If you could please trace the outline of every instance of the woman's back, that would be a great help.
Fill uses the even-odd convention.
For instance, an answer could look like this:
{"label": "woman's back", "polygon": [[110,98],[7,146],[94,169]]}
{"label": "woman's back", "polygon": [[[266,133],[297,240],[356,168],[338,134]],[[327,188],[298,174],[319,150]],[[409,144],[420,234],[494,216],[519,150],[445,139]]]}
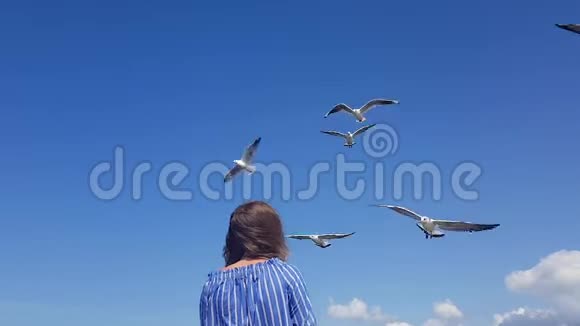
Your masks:
{"label": "woman's back", "polygon": [[316,325],[316,320],[313,313],[309,297],[301,273],[293,266],[288,264],[277,258],[273,258],[263,262],[241,267],[212,272],[203,289],[200,302],[200,311],[201,325],[262,325],[266,326],[299,325]]}

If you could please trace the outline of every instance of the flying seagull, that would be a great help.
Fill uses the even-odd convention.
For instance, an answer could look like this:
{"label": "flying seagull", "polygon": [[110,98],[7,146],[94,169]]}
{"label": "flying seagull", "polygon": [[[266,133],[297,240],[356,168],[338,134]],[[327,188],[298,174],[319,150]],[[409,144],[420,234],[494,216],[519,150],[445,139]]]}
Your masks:
{"label": "flying seagull", "polygon": [[224,178],[224,182],[230,181],[233,177],[239,173],[244,170],[251,174],[255,172],[256,170],[255,166],[252,165],[253,159],[257,150],[259,144],[261,140],[261,137],[258,137],[254,142],[247,147],[240,160],[234,160],[235,166],[226,174]]}
{"label": "flying seagull", "polygon": [[395,100],[385,99],[373,99],[368,102],[361,107],[357,109],[353,109],[347,105],[343,103],[337,104],[323,117],[327,118],[331,114],[342,111],[352,114],[358,122],[362,122],[366,120],[364,114],[374,107],[381,105],[395,104],[399,104],[399,101]]}
{"label": "flying seagull", "polygon": [[425,239],[442,237],[445,235],[442,231],[474,232],[494,229],[500,225],[498,224],[479,224],[467,222],[433,219],[419,214],[409,209],[400,206],[386,205],[372,205],[378,207],[383,207],[391,209],[398,213],[412,218],[418,221],[417,226],[425,233]]}
{"label": "flying seagull", "polygon": [[340,239],[351,236],[356,233],[354,232],[346,234],[339,233],[331,234],[325,234],[303,235],[289,235],[286,237],[300,240],[311,240],[317,246],[324,248],[331,246],[329,240]]}
{"label": "flying seagull", "polygon": [[369,129],[375,126],[377,124],[371,124],[373,125],[368,125],[360,128],[353,133],[350,132],[344,133],[339,132],[335,131],[320,131],[323,133],[330,135],[342,137],[346,140],[345,141],[344,146],[351,148],[357,142],[354,142],[354,138]]}
{"label": "flying seagull", "polygon": [[576,33],[580,34],[580,24],[556,24],[557,27],[570,31]]}

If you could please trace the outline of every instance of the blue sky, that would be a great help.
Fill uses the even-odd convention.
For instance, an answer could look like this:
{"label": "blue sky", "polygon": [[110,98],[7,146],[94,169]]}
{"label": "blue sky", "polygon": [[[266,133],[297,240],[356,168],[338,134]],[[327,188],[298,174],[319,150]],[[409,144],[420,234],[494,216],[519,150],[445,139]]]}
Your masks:
{"label": "blue sky", "polygon": [[[468,325],[488,325],[492,315],[524,305],[543,307],[548,305],[540,299],[510,293],[503,280],[511,271],[530,268],[542,258],[558,250],[578,248],[580,159],[577,149],[579,110],[578,80],[580,43],[578,35],[555,28],[554,23],[578,22],[579,2],[501,1],[423,3],[372,1],[362,4],[349,1],[279,4],[269,2],[196,4],[192,2],[94,1],[21,2],[1,4],[0,99],[3,115],[0,121],[0,210],[0,323],[7,325],[197,325],[198,294],[208,272],[222,265],[220,254],[230,213],[242,200],[237,186],[234,200],[206,201],[196,187],[197,173],[209,162],[230,163],[255,136],[264,137],[257,157],[259,162],[285,162],[297,184],[305,184],[309,167],[344,152],[349,160],[376,163],[358,145],[347,151],[340,142],[318,132],[323,129],[347,130],[360,126],[343,114],[322,120],[324,113],[339,101],[357,106],[374,97],[398,98],[402,104],[369,113],[369,122],[388,123],[399,132],[399,151],[384,162],[391,167],[403,162],[435,162],[446,177],[460,161],[475,161],[484,171],[474,187],[481,193],[478,201],[461,201],[445,185],[442,200],[413,200],[410,189],[402,200],[384,199],[434,217],[502,223],[498,230],[479,234],[450,234],[442,240],[426,241],[412,222],[387,211],[367,207],[376,201],[369,192],[354,202],[339,198],[332,174],[322,179],[320,192],[310,201],[284,201],[277,195],[270,201],[282,213],[287,233],[354,232],[358,234],[323,251],[307,242],[290,242],[293,263],[300,267],[307,280],[322,325],[355,325],[354,321],[334,321],[326,314],[330,299],[343,304],[356,297],[417,325],[431,316],[433,302],[451,298],[466,315]],[[126,148],[126,186],[118,198],[107,203],[94,197],[88,187],[89,170],[100,161],[111,160],[117,144]],[[155,176],[165,163],[181,161],[193,171],[182,185],[193,189],[194,200],[182,202],[168,201],[158,192]],[[134,202],[130,195],[130,170],[142,161],[150,161],[154,170],[145,177],[143,199]],[[211,185],[221,185],[217,175]]]}

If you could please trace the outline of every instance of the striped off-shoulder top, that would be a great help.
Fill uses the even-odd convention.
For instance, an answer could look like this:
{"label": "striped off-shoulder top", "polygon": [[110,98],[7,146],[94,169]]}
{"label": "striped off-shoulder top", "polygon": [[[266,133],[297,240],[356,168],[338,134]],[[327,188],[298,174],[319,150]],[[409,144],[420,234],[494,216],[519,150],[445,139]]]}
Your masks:
{"label": "striped off-shoulder top", "polygon": [[301,274],[297,268],[277,258],[273,258],[263,262],[233,269],[211,272],[208,279],[203,288],[200,300],[200,320],[202,326],[241,325],[271,326],[318,325],[313,313],[311,303]]}

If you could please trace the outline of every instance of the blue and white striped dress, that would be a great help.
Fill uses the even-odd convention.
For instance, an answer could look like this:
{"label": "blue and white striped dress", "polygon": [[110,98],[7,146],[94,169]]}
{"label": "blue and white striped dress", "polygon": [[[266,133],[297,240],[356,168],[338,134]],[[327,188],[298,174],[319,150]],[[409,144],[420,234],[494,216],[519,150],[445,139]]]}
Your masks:
{"label": "blue and white striped dress", "polygon": [[277,258],[273,258],[264,262],[227,270],[210,272],[208,281],[204,285],[200,300],[200,318],[202,326],[243,325],[269,326],[318,325],[313,313],[311,303],[302,277],[297,268],[284,262]]}

